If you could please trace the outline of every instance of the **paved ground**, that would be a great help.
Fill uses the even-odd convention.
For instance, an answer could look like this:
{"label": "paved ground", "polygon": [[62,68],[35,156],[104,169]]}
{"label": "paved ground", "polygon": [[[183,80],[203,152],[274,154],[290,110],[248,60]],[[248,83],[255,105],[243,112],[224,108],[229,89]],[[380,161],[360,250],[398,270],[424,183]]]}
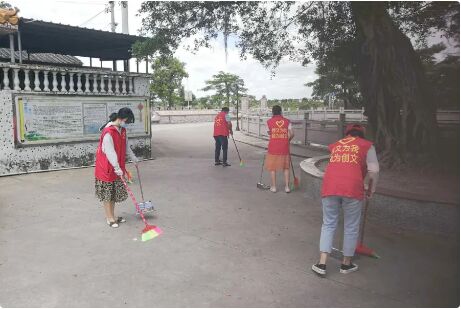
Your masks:
{"label": "paved ground", "polygon": [[245,168],[239,167],[235,151],[231,146],[230,155],[233,166],[227,169],[213,166],[211,124],[154,125],[153,134],[155,160],[142,162],[145,195],[155,201],[159,212],[149,219],[166,232],[148,243],[139,242],[139,233],[143,224],[133,216],[133,206],[127,201],[116,209],[129,220],[118,229],[109,229],[105,223],[102,210],[93,196],[93,168],[0,178],[0,306],[7,307],[281,307],[356,307],[459,306],[459,234],[450,239],[411,233],[397,233],[371,225],[366,239],[384,257],[379,260],[361,258],[357,260],[362,270],[349,275],[338,274],[338,260],[331,259],[328,265],[329,274],[326,279],[317,278],[308,268],[317,259],[321,217],[320,206],[303,197],[302,192],[272,194],[256,189],[263,149],[238,144],[245,161]]}

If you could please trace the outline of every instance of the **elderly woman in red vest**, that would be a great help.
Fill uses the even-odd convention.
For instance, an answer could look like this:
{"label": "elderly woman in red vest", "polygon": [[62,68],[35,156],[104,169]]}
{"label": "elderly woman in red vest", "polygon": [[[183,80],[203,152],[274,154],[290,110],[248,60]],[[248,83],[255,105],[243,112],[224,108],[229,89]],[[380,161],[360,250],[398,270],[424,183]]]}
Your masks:
{"label": "elderly woman in red vest", "polygon": [[344,214],[343,260],[339,272],[345,274],[358,270],[358,266],[351,262],[358,240],[362,203],[366,193],[369,199],[375,190],[378,178],[379,166],[375,149],[372,143],[364,138],[364,128],[358,124],[346,127],[346,137],[330,145],[330,160],[327,166],[322,186],[323,225],[321,230],[320,245],[320,259],[318,263],[312,266],[312,270],[318,274],[326,275],[326,263],[328,255],[331,251],[333,239],[341,208]]}
{"label": "elderly woman in red vest", "polygon": [[[229,134],[233,135],[231,119],[229,113],[229,108],[224,106],[219,114],[215,117],[214,124],[213,136],[215,140],[215,166],[221,165],[224,167],[232,166],[227,162],[228,138]],[[223,161],[220,160],[220,156],[221,148],[223,153]]]}
{"label": "elderly woman in red vest", "polygon": [[271,186],[270,191],[275,193],[277,191],[276,186],[276,170],[283,170],[285,181],[285,192],[288,193],[290,192],[289,182],[290,174],[289,170],[290,166],[290,152],[289,147],[290,141],[294,136],[289,119],[283,117],[281,107],[275,104],[272,109],[273,117],[267,121],[269,138],[268,152],[265,161],[265,167],[271,174]]}
{"label": "elderly woman in red vest", "polygon": [[134,116],[132,110],[128,108],[122,108],[116,113],[111,114],[109,122],[101,127],[102,132],[96,153],[95,172],[95,189],[96,195],[103,204],[105,212],[107,224],[111,227],[116,228],[122,223],[127,221],[122,217],[115,217],[114,210],[115,204],[126,200],[128,196],[127,192],[120,178],[127,173],[125,167],[126,156],[128,155],[136,165],[139,161],[129,146],[126,131],[126,125],[134,122]]}

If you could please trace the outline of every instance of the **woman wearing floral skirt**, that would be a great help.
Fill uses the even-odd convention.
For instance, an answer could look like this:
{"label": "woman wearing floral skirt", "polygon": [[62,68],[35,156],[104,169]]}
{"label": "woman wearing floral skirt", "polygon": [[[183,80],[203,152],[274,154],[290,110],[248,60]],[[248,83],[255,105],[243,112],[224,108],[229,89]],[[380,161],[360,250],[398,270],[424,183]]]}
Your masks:
{"label": "woman wearing floral skirt", "polygon": [[290,152],[289,147],[290,141],[294,136],[291,125],[290,120],[282,116],[282,110],[280,106],[276,105],[272,109],[273,117],[267,121],[268,133],[270,138],[268,148],[268,152],[265,161],[265,167],[271,174],[271,186],[270,191],[275,193],[277,191],[276,184],[276,171],[283,169],[285,181],[285,192],[290,193],[289,181],[290,175]]}
{"label": "woman wearing floral skirt", "polygon": [[122,217],[116,217],[114,213],[115,203],[119,203],[126,200],[128,196],[127,192],[120,178],[126,176],[125,162],[127,154],[136,165],[139,161],[131,149],[128,145],[128,141],[126,133],[126,125],[134,122],[134,116],[132,110],[128,108],[122,108],[116,113],[111,114],[110,118],[108,123],[101,127],[102,132],[96,153],[95,176],[95,192],[97,197],[103,204],[107,223],[110,227],[117,228],[122,223],[127,221]]}

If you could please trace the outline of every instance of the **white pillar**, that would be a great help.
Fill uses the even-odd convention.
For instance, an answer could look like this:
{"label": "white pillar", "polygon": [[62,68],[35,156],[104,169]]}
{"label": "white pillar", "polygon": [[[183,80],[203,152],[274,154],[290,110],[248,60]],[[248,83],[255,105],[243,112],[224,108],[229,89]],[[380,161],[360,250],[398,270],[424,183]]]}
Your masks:
{"label": "white pillar", "polygon": [[90,86],[89,79],[89,74],[87,73],[83,74],[85,75],[85,88],[84,92],[87,93],[91,92],[90,91],[89,86]]}
{"label": "white pillar", "polygon": [[49,72],[45,70],[43,71],[44,79],[44,88],[43,90],[47,92],[50,91],[49,85],[48,74]]}
{"label": "white pillar", "polygon": [[95,73],[92,74],[93,78],[93,84],[92,93],[97,93],[98,91],[98,75]]}
{"label": "white pillar", "polygon": [[134,94],[135,94],[135,79],[133,76],[131,85],[132,89],[131,87],[131,93]]}
{"label": "white pillar", "polygon": [[126,88],[126,84],[125,77],[123,74],[122,79],[122,94],[126,94],[127,93]]}
{"label": "white pillar", "polygon": [[73,72],[69,72],[69,91],[70,93],[74,93],[75,92],[74,85],[74,81],[73,76],[74,78],[74,74]]}
{"label": "white pillar", "polygon": [[10,90],[9,83],[9,78],[8,74],[9,68],[3,68],[4,77],[3,80],[4,87],[3,90]]}
{"label": "white pillar", "polygon": [[29,71],[30,70],[26,69],[24,70],[25,76],[25,81],[24,79],[25,86],[24,90],[26,91],[30,91],[32,90],[30,86]]}
{"label": "white pillar", "polygon": [[19,78],[19,69],[14,69],[14,90],[22,90],[20,89]]}
{"label": "white pillar", "polygon": [[111,94],[113,93],[112,86],[111,77],[112,76],[108,74],[108,90],[107,92]]}
{"label": "white pillar", "polygon": [[119,77],[117,74],[115,77],[115,94],[119,94],[120,92],[119,81]]}
{"label": "white pillar", "polygon": [[35,70],[34,73],[35,73],[34,84],[34,91],[41,91],[40,87],[39,72],[40,72],[39,70]]}
{"label": "white pillar", "polygon": [[104,93],[105,91],[105,85],[104,78],[104,74],[101,74],[100,79],[100,84],[99,91],[100,93]]}
{"label": "white pillar", "polygon": [[57,76],[57,72],[53,71],[52,73],[53,77],[52,84],[52,91],[53,91],[57,92],[58,90],[57,85],[58,87]]}
{"label": "white pillar", "polygon": [[83,92],[81,86],[82,88],[81,76],[82,74],[81,73],[77,73],[77,92],[79,93]]}

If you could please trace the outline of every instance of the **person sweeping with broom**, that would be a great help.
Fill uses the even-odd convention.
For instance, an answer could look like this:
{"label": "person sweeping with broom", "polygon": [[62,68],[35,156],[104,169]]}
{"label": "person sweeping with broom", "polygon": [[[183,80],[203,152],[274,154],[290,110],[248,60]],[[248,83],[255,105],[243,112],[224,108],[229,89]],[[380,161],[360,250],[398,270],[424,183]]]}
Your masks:
{"label": "person sweeping with broom", "polygon": [[[217,114],[214,121],[214,127],[213,136],[215,140],[215,166],[221,165],[224,167],[232,166],[227,162],[228,140],[229,134],[233,135],[231,119],[229,115],[229,107],[223,107],[220,113]],[[221,148],[223,153],[223,162],[220,159]]]}
{"label": "person sweeping with broom", "polygon": [[110,115],[109,122],[101,127],[102,131],[96,153],[95,172],[95,192],[97,197],[103,204],[107,223],[110,227],[115,228],[119,227],[119,224],[127,221],[122,217],[116,217],[114,213],[115,203],[119,203],[126,200],[128,195],[123,183],[120,178],[127,174],[125,166],[126,155],[136,164],[139,162],[128,144],[126,129],[126,125],[130,123],[134,123],[134,115],[131,109],[126,107],[121,109],[117,112]]}
{"label": "person sweeping with broom", "polygon": [[290,193],[291,192],[289,184],[290,178],[290,165],[291,161],[290,152],[290,142],[294,135],[291,125],[290,120],[282,116],[282,110],[280,106],[274,105],[272,109],[273,117],[267,121],[269,138],[268,151],[265,160],[265,167],[271,174],[271,184],[270,191],[274,193],[277,192],[276,183],[276,171],[283,169],[285,181],[285,192]]}
{"label": "person sweeping with broom", "polygon": [[358,270],[358,265],[351,262],[356,250],[363,202],[364,198],[370,198],[375,191],[379,172],[379,166],[375,149],[372,143],[364,138],[364,127],[358,124],[347,125],[346,132],[346,137],[329,146],[330,158],[324,177],[322,187],[322,194],[323,222],[320,239],[320,259],[318,263],[312,266],[312,270],[320,275],[326,275],[326,264],[328,256],[331,252],[333,240],[341,207],[343,209],[344,217],[343,260],[339,272],[345,274]]}

